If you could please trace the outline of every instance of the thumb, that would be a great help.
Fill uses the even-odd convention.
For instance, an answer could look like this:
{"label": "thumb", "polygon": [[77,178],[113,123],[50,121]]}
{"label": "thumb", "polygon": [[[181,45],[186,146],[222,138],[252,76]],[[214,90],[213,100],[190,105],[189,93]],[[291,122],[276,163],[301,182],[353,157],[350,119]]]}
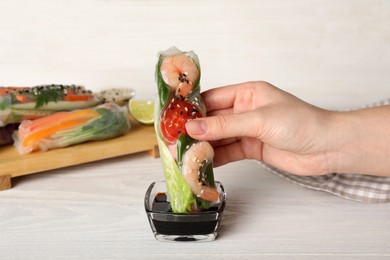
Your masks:
{"label": "thumb", "polygon": [[224,115],[219,115],[191,120],[186,123],[186,129],[188,134],[192,137],[198,140],[216,140],[234,137],[259,137],[262,129],[262,123],[260,117],[258,113],[254,113],[254,111],[246,112],[245,113]]}

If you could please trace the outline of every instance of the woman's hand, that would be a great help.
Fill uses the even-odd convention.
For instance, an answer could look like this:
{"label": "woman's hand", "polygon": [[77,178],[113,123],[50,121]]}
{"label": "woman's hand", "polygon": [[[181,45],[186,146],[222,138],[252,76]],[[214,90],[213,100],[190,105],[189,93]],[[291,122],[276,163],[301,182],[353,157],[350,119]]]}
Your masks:
{"label": "woman's hand", "polygon": [[209,90],[202,94],[208,111],[208,117],[189,121],[186,126],[188,133],[194,138],[200,140],[211,140],[215,149],[214,164],[217,166],[243,159],[256,159],[293,173],[301,175],[315,175],[328,173],[330,169],[327,154],[330,145],[329,126],[331,112],[316,107],[304,102],[296,97],[277,88],[266,82],[248,82]]}
{"label": "woman's hand", "polygon": [[231,162],[243,159],[254,159],[265,162],[278,168],[299,175],[317,175],[335,172],[365,174],[383,176],[390,176],[390,106],[381,106],[346,112],[338,112],[321,109],[305,102],[292,95],[277,88],[266,82],[249,82],[209,90],[202,94],[208,111],[208,117],[197,119],[187,122],[186,129],[189,135],[196,139],[212,141],[215,151],[214,165],[218,166]]}

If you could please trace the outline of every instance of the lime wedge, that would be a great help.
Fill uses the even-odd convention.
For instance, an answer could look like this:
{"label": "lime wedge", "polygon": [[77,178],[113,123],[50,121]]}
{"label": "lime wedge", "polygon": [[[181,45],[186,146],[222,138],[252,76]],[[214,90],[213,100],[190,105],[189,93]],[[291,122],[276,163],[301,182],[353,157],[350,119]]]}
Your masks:
{"label": "lime wedge", "polygon": [[152,101],[148,100],[140,100],[130,99],[129,102],[129,110],[131,115],[139,122],[143,124],[150,125],[154,124],[154,104]]}

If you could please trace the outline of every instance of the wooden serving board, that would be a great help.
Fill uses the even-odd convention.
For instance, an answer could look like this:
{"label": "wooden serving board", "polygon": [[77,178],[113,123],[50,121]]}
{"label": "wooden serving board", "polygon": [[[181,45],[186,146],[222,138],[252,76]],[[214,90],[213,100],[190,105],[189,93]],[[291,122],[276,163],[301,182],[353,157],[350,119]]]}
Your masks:
{"label": "wooden serving board", "polygon": [[55,149],[44,152],[35,152],[25,155],[21,155],[17,152],[15,147],[11,145],[0,147],[0,190],[11,189],[11,178],[50,170],[105,159],[125,155],[141,152],[147,152],[154,157],[159,157],[157,142],[153,126],[146,126],[132,123],[132,127],[127,134],[109,140],[88,142],[64,148]]}

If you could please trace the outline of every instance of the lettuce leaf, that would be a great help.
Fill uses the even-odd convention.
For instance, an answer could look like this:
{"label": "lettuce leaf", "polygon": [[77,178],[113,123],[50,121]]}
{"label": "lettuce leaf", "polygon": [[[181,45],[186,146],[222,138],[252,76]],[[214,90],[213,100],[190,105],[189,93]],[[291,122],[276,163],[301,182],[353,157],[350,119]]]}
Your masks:
{"label": "lettuce leaf", "polygon": [[191,190],[189,186],[182,175],[173,157],[165,144],[157,134],[157,138],[160,154],[162,159],[166,184],[172,210],[176,213],[185,213],[193,211],[194,208],[196,208],[196,201]]}

